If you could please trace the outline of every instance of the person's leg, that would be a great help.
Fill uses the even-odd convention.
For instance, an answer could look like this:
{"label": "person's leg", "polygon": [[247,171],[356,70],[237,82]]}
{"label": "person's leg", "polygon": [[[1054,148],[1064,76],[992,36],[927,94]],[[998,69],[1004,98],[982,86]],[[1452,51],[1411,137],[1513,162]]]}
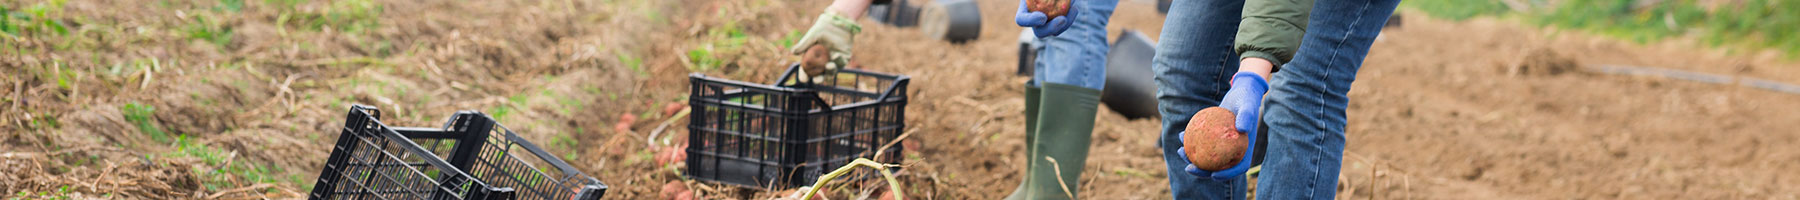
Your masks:
{"label": "person's leg", "polygon": [[1028,82],[1024,85],[1025,93],[1025,105],[1024,114],[1026,118],[1026,130],[1024,146],[1026,150],[1026,167],[1021,176],[1022,180],[1018,186],[1004,199],[1011,200],[1016,200],[1023,199],[1028,193],[1028,184],[1032,183],[1034,178],[1030,175],[1036,168],[1035,162],[1031,162],[1031,159],[1039,156],[1036,152],[1031,150],[1036,143],[1037,129],[1036,125],[1039,120],[1037,115],[1041,99],[1041,86],[1037,85],[1037,81],[1033,80]]}
{"label": "person's leg", "polygon": [[1346,108],[1349,100],[1347,93],[1372,43],[1400,0],[1348,0],[1343,1],[1316,1],[1301,46],[1293,59],[1271,78],[1271,89],[1265,101],[1263,120],[1270,129],[1268,153],[1258,184],[1258,199],[1334,199],[1345,142]]}
{"label": "person's leg", "polygon": [[1058,36],[1041,38],[1046,44],[1045,49],[1040,50],[1035,62],[1034,78],[1039,84],[1052,83],[1071,85],[1099,90],[1103,88],[1105,77],[1105,65],[1109,47],[1106,26],[1118,0],[1080,0],[1074,2],[1081,4],[1077,8],[1081,10],[1070,28]]}
{"label": "person's leg", "polygon": [[[1079,195],[1080,176],[1086,162],[1099,96],[1105,80],[1105,60],[1108,49],[1106,24],[1118,0],[1077,0],[1079,12],[1070,28],[1058,36],[1043,38],[1047,44],[1037,57],[1033,83],[1039,87],[1037,116],[1029,138],[1027,176],[1020,189],[1007,199],[1073,199]],[[1054,162],[1045,158],[1055,158]]]}
{"label": "person's leg", "polygon": [[1163,124],[1158,146],[1162,151],[1174,199],[1244,199],[1247,189],[1244,178],[1221,181],[1192,175],[1184,172],[1186,162],[1176,153],[1176,144],[1182,143],[1176,134],[1183,130],[1193,114],[1204,108],[1217,106],[1227,90],[1229,77],[1237,70],[1238,57],[1231,48],[1241,17],[1244,0],[1185,0],[1173,2],[1166,17],[1153,65],[1158,87],[1157,97]]}

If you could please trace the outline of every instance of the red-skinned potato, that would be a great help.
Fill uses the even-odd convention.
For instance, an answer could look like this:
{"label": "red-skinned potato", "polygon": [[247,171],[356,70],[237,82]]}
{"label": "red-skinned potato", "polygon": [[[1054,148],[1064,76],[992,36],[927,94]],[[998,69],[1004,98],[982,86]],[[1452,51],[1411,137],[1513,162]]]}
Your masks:
{"label": "red-skinned potato", "polygon": [[680,145],[678,146],[669,146],[665,147],[659,152],[657,154],[655,158],[659,165],[667,165],[679,163],[684,162],[687,156],[685,150],[686,145]]}
{"label": "red-skinned potato", "polygon": [[1211,107],[1202,110],[1195,114],[1185,129],[1184,147],[1190,161],[1199,169],[1213,171],[1227,169],[1241,161],[1249,143],[1248,136],[1237,131],[1235,127],[1235,115],[1226,109],[1219,107]]}
{"label": "red-skinned potato", "polygon": [[677,200],[694,199],[691,190],[687,188],[687,186],[677,179],[664,185],[659,193],[660,199],[673,200]]}
{"label": "red-skinned potato", "polygon": [[671,102],[664,107],[662,111],[665,116],[672,116],[679,112],[686,107],[683,103],[679,102]]}
{"label": "red-skinned potato", "polygon": [[1066,15],[1073,0],[1027,0],[1027,9],[1031,11],[1042,12],[1048,16],[1047,20],[1052,19]]}
{"label": "red-skinned potato", "polygon": [[[785,190],[776,193],[784,196],[775,199],[782,200],[799,200],[803,196],[805,191],[801,188],[797,188],[793,189]],[[821,191],[814,194],[810,200],[825,200],[826,198],[824,197],[826,192]]]}
{"label": "red-skinned potato", "polygon": [[877,199],[880,200],[899,200],[894,197],[894,193],[890,190],[884,190],[884,191],[878,194]]}

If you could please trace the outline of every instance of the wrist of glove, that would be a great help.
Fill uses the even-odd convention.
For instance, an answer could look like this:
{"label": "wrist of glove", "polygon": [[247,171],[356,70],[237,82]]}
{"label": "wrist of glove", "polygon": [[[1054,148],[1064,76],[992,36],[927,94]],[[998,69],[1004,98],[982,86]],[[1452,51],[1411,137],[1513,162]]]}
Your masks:
{"label": "wrist of glove", "polygon": [[[1233,113],[1236,117],[1234,126],[1240,133],[1244,133],[1250,139],[1241,161],[1232,167],[1217,171],[1209,171],[1199,169],[1191,163],[1187,164],[1184,171],[1192,175],[1218,180],[1232,179],[1242,175],[1250,168],[1251,158],[1255,155],[1257,139],[1257,126],[1259,122],[1261,104],[1268,88],[1267,80],[1253,72],[1239,72],[1233,76],[1230,89],[1222,100],[1220,106]],[[1176,150],[1183,160],[1189,160],[1184,146]],[[1186,141],[1184,133],[1178,135],[1182,141]]]}
{"label": "wrist of glove", "polygon": [[1268,88],[1268,84],[1265,78],[1252,72],[1237,72],[1231,80],[1231,88],[1222,100],[1220,106],[1231,111],[1237,116],[1236,127],[1240,132],[1253,133],[1257,131],[1257,125],[1260,119],[1261,105]]}
{"label": "wrist of glove", "polygon": [[790,53],[796,55],[803,55],[815,45],[824,47],[826,60],[822,66],[803,66],[799,77],[809,81],[811,77],[830,73],[847,65],[852,56],[851,52],[853,45],[853,36],[861,32],[861,27],[854,20],[832,11],[826,11],[820,15],[813,25],[805,33],[799,41],[789,48]]}
{"label": "wrist of glove", "polygon": [[1063,16],[1051,18],[1047,13],[1028,10],[1026,0],[1021,0],[1015,15],[1015,21],[1019,26],[1032,28],[1035,35],[1040,38],[1060,35],[1062,33],[1072,26],[1073,20],[1079,15],[1079,3],[1070,2],[1070,6]]}

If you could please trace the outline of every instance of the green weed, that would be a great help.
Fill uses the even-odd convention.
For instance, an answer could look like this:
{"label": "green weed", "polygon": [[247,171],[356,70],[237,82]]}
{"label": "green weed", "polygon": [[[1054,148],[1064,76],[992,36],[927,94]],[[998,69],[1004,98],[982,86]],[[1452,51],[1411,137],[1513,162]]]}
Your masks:
{"label": "green weed", "polygon": [[41,114],[36,115],[32,115],[35,117],[30,118],[28,122],[29,127],[35,130],[50,129],[60,128],[60,122],[56,118]]}
{"label": "green weed", "polygon": [[787,48],[791,47],[795,43],[802,37],[803,37],[803,33],[798,31],[791,31],[776,43],[780,44],[779,48]]}
{"label": "green weed", "polygon": [[510,105],[499,105],[492,109],[488,114],[493,118],[497,120],[504,119],[508,115],[512,113],[512,109]]}
{"label": "green weed", "polygon": [[[567,153],[563,156],[565,160],[576,160],[579,154],[576,153],[575,149],[577,145],[577,140],[574,139],[570,133],[562,133],[552,136],[550,144],[551,148],[560,150]],[[577,127],[574,133],[579,133],[583,132],[583,128]]]}
{"label": "green weed", "polygon": [[241,11],[244,5],[244,0],[218,0],[218,5],[213,8],[214,11],[233,12],[237,12]]}
{"label": "green weed", "polygon": [[164,155],[172,157],[198,158],[204,162],[207,166],[196,166],[193,170],[197,173],[202,175],[202,185],[212,192],[241,186],[235,183],[275,183],[279,181],[296,181],[291,177],[287,180],[279,180],[275,174],[284,170],[273,165],[259,166],[247,161],[233,161],[235,156],[224,149],[216,148],[200,143],[195,143],[183,135],[177,137],[174,144],[177,149]]}
{"label": "green weed", "polygon": [[144,105],[136,102],[128,103],[121,107],[122,113],[127,121],[136,125],[140,131],[149,135],[157,142],[168,142],[169,138],[169,134],[163,131],[155,121],[153,114],[155,110],[154,106]]}
{"label": "green weed", "polygon": [[1510,9],[1500,1],[1482,0],[1430,0],[1428,1],[1401,1],[1402,6],[1413,7],[1425,12],[1425,13],[1434,17],[1460,21],[1478,16],[1501,14]]}
{"label": "green weed", "polygon": [[[34,194],[28,191],[20,191],[16,193],[12,199],[34,199],[57,200],[77,199],[69,195],[73,191],[70,186],[66,185],[59,187],[53,191],[41,191]],[[103,195],[103,197],[111,197],[110,193]],[[86,198],[92,198],[91,196]]]}
{"label": "green weed", "polygon": [[200,15],[195,15],[194,20],[190,23],[183,25],[180,29],[185,36],[190,39],[201,40],[221,46],[227,46],[232,42],[234,29],[225,25],[218,20],[205,14]]}
{"label": "green weed", "polygon": [[[1708,3],[1692,0],[1659,1],[1655,3],[1643,4],[1628,0],[1565,0],[1532,12],[1516,13],[1522,20],[1542,26],[1551,26],[1591,32],[1602,35],[1643,43],[1674,37],[1693,37],[1715,46],[1782,50],[1790,59],[1800,56],[1800,34],[1794,30],[1800,29],[1800,12],[1792,12],[1782,7],[1800,4],[1800,0],[1747,0],[1721,4],[1716,8],[1709,10],[1703,5]],[[1438,1],[1405,1],[1403,5],[1419,9],[1433,16],[1457,20],[1483,15],[1509,15],[1507,6],[1496,1],[1468,0],[1442,0]]]}
{"label": "green weed", "polygon": [[61,63],[55,63],[56,67],[56,73],[55,80],[59,88],[73,92],[76,88],[74,84],[77,80],[80,74],[79,71],[75,71],[74,69],[63,69],[60,67]]}
{"label": "green weed", "polygon": [[647,70],[643,69],[641,65],[642,65],[643,59],[635,57],[626,52],[618,52],[616,55],[621,63],[637,74],[635,75],[642,76],[648,76]]}
{"label": "green weed", "polygon": [[66,0],[49,0],[51,1],[39,2],[18,11],[0,4],[0,32],[10,36],[20,36],[38,34],[43,34],[66,35],[70,32],[64,22],[51,17],[55,14],[61,11],[63,5]]}
{"label": "green weed", "polygon": [[263,0],[263,3],[270,6],[282,11],[290,11],[295,9],[299,4],[307,2],[307,0]]}
{"label": "green weed", "polygon": [[294,25],[304,30],[320,31],[327,29],[350,33],[358,33],[378,27],[380,14],[383,9],[382,5],[371,0],[340,0],[334,1],[323,10],[315,12],[303,12],[292,9],[292,4],[286,0],[271,0],[280,2],[280,6],[285,6],[288,11],[295,11],[291,13],[285,12],[277,19],[277,25]]}
{"label": "green weed", "polygon": [[738,25],[734,22],[729,22],[723,26],[709,30],[707,36],[708,40],[693,49],[690,50],[686,53],[691,66],[690,71],[709,71],[722,66],[728,62],[721,54],[737,52],[748,41],[748,37]]}

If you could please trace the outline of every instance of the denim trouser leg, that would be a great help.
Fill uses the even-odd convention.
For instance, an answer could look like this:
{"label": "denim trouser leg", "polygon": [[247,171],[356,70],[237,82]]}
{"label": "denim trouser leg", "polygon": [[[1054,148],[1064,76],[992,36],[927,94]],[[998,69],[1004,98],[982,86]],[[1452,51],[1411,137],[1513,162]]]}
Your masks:
{"label": "denim trouser leg", "polygon": [[1240,22],[1244,0],[1184,0],[1173,2],[1166,18],[1153,63],[1153,69],[1158,86],[1158,106],[1163,120],[1161,136],[1158,143],[1162,151],[1174,199],[1244,199],[1247,188],[1244,178],[1223,181],[1190,175],[1183,170],[1187,161],[1177,156],[1175,144],[1180,144],[1177,133],[1181,132],[1193,114],[1204,108],[1217,106],[1229,87],[1228,80],[1238,67],[1238,57],[1232,50],[1233,41]]}
{"label": "denim trouser leg", "polygon": [[1345,143],[1346,108],[1349,100],[1347,93],[1372,43],[1400,0],[1329,0],[1315,2],[1308,27],[1300,48],[1293,59],[1271,78],[1271,89],[1265,99],[1263,121],[1270,129],[1268,152],[1258,184],[1258,199],[1334,199]]}
{"label": "denim trouser leg", "polygon": [[1069,29],[1057,36],[1043,38],[1047,44],[1034,61],[1034,80],[1031,85],[1040,86],[1038,81],[1078,86],[1098,90],[1102,90],[1105,82],[1105,69],[1106,57],[1109,50],[1106,26],[1118,0],[1082,0],[1077,8],[1082,9]]}

